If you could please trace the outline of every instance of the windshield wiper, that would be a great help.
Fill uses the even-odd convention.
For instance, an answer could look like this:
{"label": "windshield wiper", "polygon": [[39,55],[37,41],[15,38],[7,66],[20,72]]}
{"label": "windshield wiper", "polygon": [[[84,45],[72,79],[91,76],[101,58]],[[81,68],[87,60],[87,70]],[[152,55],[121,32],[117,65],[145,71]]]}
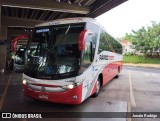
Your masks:
{"label": "windshield wiper", "polygon": [[70,25],[69,25],[65,33],[66,34],[67,34],[70,28]]}

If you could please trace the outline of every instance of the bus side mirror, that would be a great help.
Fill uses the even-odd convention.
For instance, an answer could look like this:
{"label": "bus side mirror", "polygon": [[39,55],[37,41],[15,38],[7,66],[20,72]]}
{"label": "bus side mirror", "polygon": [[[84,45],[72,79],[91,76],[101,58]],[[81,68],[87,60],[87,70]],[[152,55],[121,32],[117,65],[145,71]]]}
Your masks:
{"label": "bus side mirror", "polygon": [[88,30],[83,30],[80,34],[78,40],[78,47],[80,51],[85,50],[86,41],[86,37],[89,35],[92,35],[92,32]]}

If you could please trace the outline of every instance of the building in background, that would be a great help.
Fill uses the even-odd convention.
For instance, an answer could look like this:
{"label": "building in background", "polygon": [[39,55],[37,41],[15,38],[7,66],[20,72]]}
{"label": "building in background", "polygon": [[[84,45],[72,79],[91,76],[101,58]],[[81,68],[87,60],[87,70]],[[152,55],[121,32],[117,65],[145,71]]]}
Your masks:
{"label": "building in background", "polygon": [[122,44],[123,50],[123,54],[130,53],[135,53],[135,51],[134,47],[135,47],[132,43],[127,40],[120,40],[122,41],[118,41]]}

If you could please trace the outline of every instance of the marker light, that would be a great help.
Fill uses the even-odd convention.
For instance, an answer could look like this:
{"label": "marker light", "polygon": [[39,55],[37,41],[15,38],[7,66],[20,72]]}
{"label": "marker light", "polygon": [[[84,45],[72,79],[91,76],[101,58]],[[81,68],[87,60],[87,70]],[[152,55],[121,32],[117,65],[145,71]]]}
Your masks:
{"label": "marker light", "polygon": [[27,81],[25,79],[21,82],[25,85],[27,84]]}

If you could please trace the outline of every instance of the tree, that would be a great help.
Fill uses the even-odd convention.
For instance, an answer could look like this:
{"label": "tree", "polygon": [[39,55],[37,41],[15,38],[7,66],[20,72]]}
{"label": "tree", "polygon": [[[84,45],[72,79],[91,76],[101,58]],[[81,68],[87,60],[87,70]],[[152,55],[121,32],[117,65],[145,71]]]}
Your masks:
{"label": "tree", "polygon": [[148,27],[143,27],[137,31],[132,30],[132,33],[130,34],[126,33],[125,37],[123,38],[131,42],[135,45],[135,49],[138,51],[140,51],[146,54],[153,55],[153,53],[157,53],[157,55],[160,55],[159,51],[157,50],[160,50],[160,23],[156,24],[158,23],[152,23],[152,26]]}

